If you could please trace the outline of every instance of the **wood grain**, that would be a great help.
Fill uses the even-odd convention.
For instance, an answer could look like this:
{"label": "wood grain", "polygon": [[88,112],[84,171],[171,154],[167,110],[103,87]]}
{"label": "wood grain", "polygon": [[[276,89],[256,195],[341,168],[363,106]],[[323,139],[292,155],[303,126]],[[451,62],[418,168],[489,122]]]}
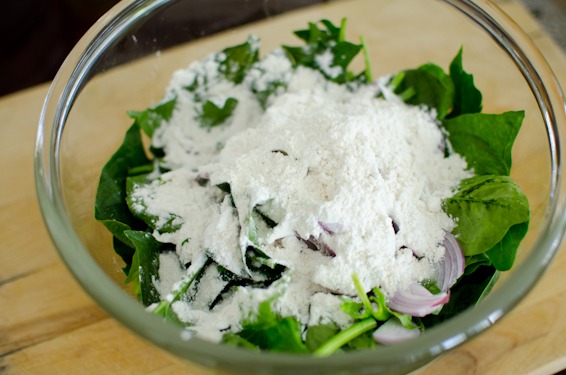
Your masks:
{"label": "wood grain", "polygon": [[[113,373],[126,374],[175,374],[180,373],[198,375],[213,374],[213,371],[183,362],[160,350],[131,333],[110,317],[84,292],[63,264],[55,250],[44,227],[35,197],[32,158],[36,128],[42,103],[48,86],[42,85],[0,99],[0,166],[4,174],[0,197],[0,222],[2,245],[0,249],[0,374],[74,374],[78,373],[101,374]],[[562,251],[555,260],[549,271],[530,294],[519,306],[492,329],[414,373],[419,375],[446,374],[526,374],[533,375],[552,374],[566,367],[566,286],[563,280],[566,269],[566,252]],[[500,1],[500,6],[527,31],[546,57],[561,82],[566,86],[566,58],[564,54],[519,3],[512,1]]]}

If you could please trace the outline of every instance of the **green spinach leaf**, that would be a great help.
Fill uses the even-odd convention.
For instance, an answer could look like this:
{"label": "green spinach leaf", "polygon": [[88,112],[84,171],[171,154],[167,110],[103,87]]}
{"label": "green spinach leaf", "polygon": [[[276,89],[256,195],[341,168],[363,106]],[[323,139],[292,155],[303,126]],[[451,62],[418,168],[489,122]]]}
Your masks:
{"label": "green spinach leaf", "polygon": [[[134,123],[127,132],[123,142],[119,148],[105,165],[102,170],[96,195],[95,204],[95,218],[100,222],[120,241],[129,247],[134,248],[130,240],[124,235],[124,231],[129,229],[144,230],[147,226],[131,213],[126,202],[126,182],[131,170],[151,163],[144,149],[138,124]],[[131,263],[133,252],[126,251],[121,245],[117,250],[126,264],[125,272],[127,272]]]}
{"label": "green spinach leaf", "polygon": [[[132,272],[137,264],[138,268],[137,275],[139,286],[139,292],[138,297],[146,307],[153,303],[159,302],[160,298],[159,294],[153,282],[153,277],[157,277],[159,268],[159,255],[164,245],[156,240],[149,232],[133,231],[129,230],[124,233],[131,240],[135,247],[135,260],[132,264]],[[127,281],[136,281],[132,278],[136,276],[136,271],[133,276],[128,275]]]}
{"label": "green spinach leaf", "polygon": [[[130,284],[132,289],[132,293],[141,301],[141,294],[142,296],[140,277],[140,268],[139,259],[134,249],[134,252],[124,284]],[[126,233],[130,231],[125,231]]]}
{"label": "green spinach leaf", "polygon": [[485,114],[481,113],[467,114],[444,120],[442,124],[449,134],[448,138],[454,151],[463,156],[471,168],[479,175],[500,175],[509,176],[512,162],[512,146],[521,126],[524,116],[524,111],[508,112],[500,114]]}
{"label": "green spinach leaf", "polygon": [[282,46],[295,66],[299,65],[318,70],[328,79],[336,83],[342,84],[354,81],[357,79],[364,81],[371,76],[367,54],[365,54],[366,69],[367,70],[357,75],[348,70],[348,66],[361,50],[368,47],[364,44],[355,44],[345,40],[345,35],[346,19],[343,19],[340,27],[335,26],[333,23],[327,20],[320,20],[321,25],[320,29],[317,24],[310,22],[308,29],[300,30],[295,31],[295,35],[304,41],[307,45],[298,47],[288,46]]}
{"label": "green spinach leaf", "polygon": [[282,317],[272,312],[271,307],[273,298],[260,303],[257,316],[242,323],[242,330],[235,334],[262,350],[268,350],[277,352],[304,353],[308,352],[307,346],[302,341],[302,332],[300,323],[293,317]]}
{"label": "green spinach leaf", "polygon": [[328,323],[326,324],[314,325],[307,328],[305,336],[305,344],[311,353],[317,349],[324,343],[334,336],[340,331],[338,327],[335,323]]}
{"label": "green spinach leaf", "polygon": [[238,103],[238,100],[230,97],[226,99],[221,108],[214,101],[208,100],[202,105],[201,113],[197,116],[201,126],[207,128],[211,128],[223,124],[233,113]]}
{"label": "green spinach leaf", "polygon": [[464,273],[469,274],[473,273],[478,267],[483,266],[491,266],[492,262],[491,261],[485,252],[471,256],[465,257],[465,262]]}
{"label": "green spinach leaf", "polygon": [[[455,195],[444,202],[444,211],[457,220],[457,226],[453,232],[456,236],[465,256],[472,256],[483,253],[495,247],[507,234],[511,227],[528,222],[530,217],[529,207],[527,198],[511,178],[504,176],[476,176],[463,180]],[[506,239],[504,244],[517,243],[520,233],[524,234],[524,230],[516,230],[510,235],[513,239]],[[505,248],[499,247],[498,249],[509,253],[498,257],[508,259],[515,256],[516,248]],[[519,229],[525,229],[524,225]],[[494,259],[495,255],[489,258]]]}
{"label": "green spinach leaf", "polygon": [[521,241],[527,233],[529,222],[528,221],[511,226],[506,234],[500,242],[486,252],[487,256],[498,271],[505,271],[510,270],[514,263],[516,252]]}
{"label": "green spinach leaf", "polygon": [[461,48],[456,56],[451,63],[449,68],[450,76],[453,81],[455,89],[454,104],[451,112],[448,117],[455,117],[464,114],[481,112],[482,108],[482,93],[475,87],[473,76],[464,71],[462,61],[463,48]]}
{"label": "green spinach leaf", "polygon": [[225,76],[230,81],[236,84],[242,83],[248,70],[259,60],[259,40],[255,36],[250,36],[247,41],[239,45],[226,48],[220,53],[215,56],[219,64],[219,72]]}
{"label": "green spinach leaf", "polygon": [[402,97],[406,103],[413,105],[424,105],[430,108],[436,109],[438,119],[443,119],[449,112],[452,108],[454,102],[455,88],[451,77],[444,72],[442,68],[434,64],[429,63],[414,69],[405,70],[399,73],[401,78],[393,77],[390,84],[394,93]]}
{"label": "green spinach leaf", "polygon": [[141,111],[129,111],[128,114],[131,118],[135,120],[138,125],[144,132],[147,136],[151,138],[155,130],[160,127],[161,123],[170,119],[175,108],[176,104],[176,98],[175,98],[168,101],[161,103],[154,107]]}

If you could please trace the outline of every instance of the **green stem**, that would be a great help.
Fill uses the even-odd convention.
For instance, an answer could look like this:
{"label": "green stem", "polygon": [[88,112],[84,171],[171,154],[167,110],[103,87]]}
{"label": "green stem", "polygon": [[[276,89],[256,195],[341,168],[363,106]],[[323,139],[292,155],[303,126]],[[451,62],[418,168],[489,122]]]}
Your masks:
{"label": "green stem", "polygon": [[369,54],[369,50],[366,38],[364,36],[360,36],[360,41],[362,46],[362,50],[364,59],[365,69],[365,74],[367,82],[369,83],[373,82],[373,76],[371,68],[371,64]]}
{"label": "green stem", "polygon": [[354,324],[348,328],[340,332],[331,338],[314,351],[313,355],[320,357],[328,356],[349,342],[366,332],[377,327],[377,321],[370,317],[360,321]]}
{"label": "green stem", "polygon": [[347,21],[346,17],[341,20],[340,30],[339,33],[338,42],[342,42],[345,41],[345,32]]}
{"label": "green stem", "polygon": [[372,309],[371,303],[370,301],[362,286],[356,273],[355,272],[352,276],[355,287],[357,291],[359,297],[367,312],[371,313]]}

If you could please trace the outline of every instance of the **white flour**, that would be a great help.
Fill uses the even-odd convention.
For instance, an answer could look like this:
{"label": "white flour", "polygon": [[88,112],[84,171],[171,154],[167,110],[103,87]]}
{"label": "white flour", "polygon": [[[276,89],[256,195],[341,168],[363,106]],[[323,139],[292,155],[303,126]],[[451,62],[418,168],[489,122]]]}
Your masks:
{"label": "white flour", "polygon": [[[206,254],[236,275],[247,276],[242,254],[247,243],[248,218],[255,207],[278,224],[273,228],[258,226],[261,249],[277,263],[288,267],[284,277],[266,289],[240,287],[210,310],[206,307],[226,284],[217,272],[210,272],[201,278],[198,293],[173,305],[180,319],[190,323],[199,336],[218,341],[225,330],[237,330],[241,320],[253,314],[259,301],[281,293],[274,303],[274,310],[284,316],[293,315],[303,324],[334,322],[345,328],[350,320],[340,309],[340,299],[333,294],[356,296],[352,275],[356,272],[365,290],[379,287],[387,298],[412,284],[432,276],[434,263],[442,259],[445,250],[441,245],[445,231],[451,231],[455,224],[442,210],[441,203],[462,179],[469,176],[465,162],[457,154],[445,158],[442,146],[443,138],[432,113],[424,109],[408,106],[398,100],[376,98],[377,86],[369,85],[353,92],[344,87],[327,82],[318,72],[303,68],[293,70],[285,57],[277,51],[254,68],[242,85],[233,85],[218,75],[216,63],[211,59],[174,74],[167,97],[177,97],[177,105],[172,118],[154,134],[153,144],[167,151],[162,164],[171,169],[152,184],[137,189],[133,198],[147,207],[147,212],[165,219],[175,215],[181,228],[173,233],[153,233],[159,241],[176,244],[177,264],[169,253],[161,257],[159,290],[164,299],[173,283],[171,276],[180,277],[179,266]],[[225,125],[207,129],[198,126],[191,93],[183,88],[194,81],[196,71],[208,75],[208,96],[222,104],[227,97],[237,98],[239,104]],[[287,87],[269,99],[267,108],[264,112],[250,89],[265,90],[273,81],[283,81]],[[229,182],[231,198],[213,185]],[[197,182],[203,178],[211,179],[205,188]],[[318,244],[322,251],[311,250],[307,245]]]}

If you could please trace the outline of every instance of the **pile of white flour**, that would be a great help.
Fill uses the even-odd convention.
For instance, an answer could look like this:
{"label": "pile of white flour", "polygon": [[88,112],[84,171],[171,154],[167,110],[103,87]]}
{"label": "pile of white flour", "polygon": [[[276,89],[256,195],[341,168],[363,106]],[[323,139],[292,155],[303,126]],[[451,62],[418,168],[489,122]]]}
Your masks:
{"label": "pile of white flour", "polygon": [[[181,229],[171,233],[154,233],[157,240],[176,245],[176,251],[161,255],[159,277],[155,282],[164,299],[184,272],[184,265],[209,256],[226,269],[238,275],[247,275],[242,253],[246,245],[250,213],[256,208],[278,224],[272,228],[258,224],[259,240],[262,250],[277,263],[287,267],[283,277],[266,289],[240,287],[211,309],[207,308],[226,285],[216,268],[211,268],[202,276],[196,292],[173,305],[175,311],[201,337],[218,341],[225,330],[238,330],[240,322],[254,312],[260,301],[275,295],[274,310],[283,316],[294,315],[302,324],[315,324],[333,321],[344,327],[349,319],[340,309],[339,295],[356,296],[352,275],[356,273],[365,289],[379,287],[388,299],[411,284],[432,277],[435,263],[443,259],[443,235],[456,225],[440,206],[462,179],[470,176],[465,161],[455,153],[445,158],[443,136],[433,113],[423,108],[411,107],[388,95],[378,99],[379,85],[368,85],[354,90],[328,82],[316,71],[304,68],[293,69],[282,53],[276,52],[263,59],[240,85],[235,85],[219,75],[217,62],[212,59],[196,63],[174,75],[166,98],[177,97],[177,105],[171,119],[155,132],[153,144],[167,152],[162,164],[171,170],[151,184],[138,188],[132,196],[152,214],[167,220],[174,216]],[[207,96],[221,105],[229,96],[238,100],[237,107],[225,124],[211,128],[199,127],[193,93],[186,89],[199,75],[207,77]],[[277,80],[284,82],[286,87],[270,98],[265,112],[252,93]],[[229,183],[231,197],[214,185]],[[312,249],[312,243],[322,244],[320,249]],[[201,183],[203,178],[210,180],[206,187]]]}

